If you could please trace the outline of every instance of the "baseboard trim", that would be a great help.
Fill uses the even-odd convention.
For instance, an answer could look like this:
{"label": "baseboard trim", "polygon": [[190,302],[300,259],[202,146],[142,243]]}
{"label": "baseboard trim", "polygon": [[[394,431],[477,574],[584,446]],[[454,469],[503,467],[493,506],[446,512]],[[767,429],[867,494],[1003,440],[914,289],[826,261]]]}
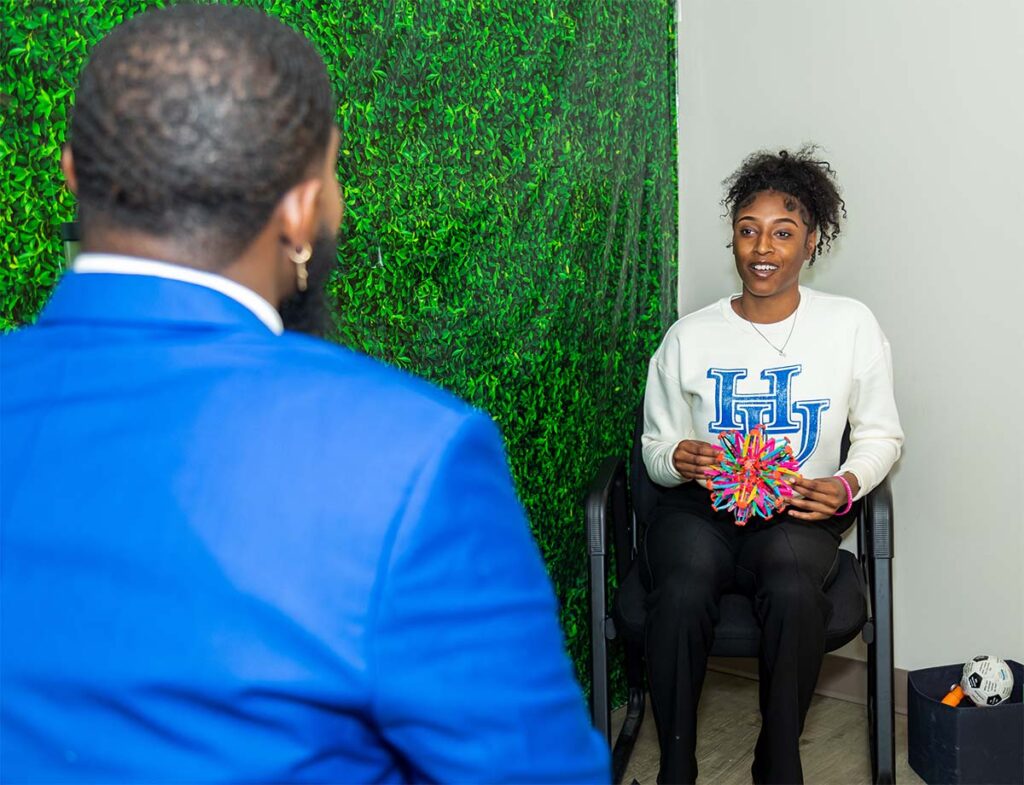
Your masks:
{"label": "baseboard trim", "polygon": [[[861,660],[828,654],[824,659],[815,692],[821,695],[860,704],[866,704],[867,686],[867,663]],[[710,657],[708,668],[715,671],[757,680],[758,676],[758,660],[751,658]],[[896,668],[894,674],[894,692],[895,712],[906,715],[907,697],[907,670]]]}

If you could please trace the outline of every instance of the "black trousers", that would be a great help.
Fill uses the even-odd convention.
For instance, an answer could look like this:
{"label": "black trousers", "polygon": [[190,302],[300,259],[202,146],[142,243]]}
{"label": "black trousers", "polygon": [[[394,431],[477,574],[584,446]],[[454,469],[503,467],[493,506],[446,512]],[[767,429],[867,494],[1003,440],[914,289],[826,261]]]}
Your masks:
{"label": "black trousers", "polygon": [[641,576],[648,589],[645,647],[653,710],[661,747],[660,783],[694,783],[696,779],[696,716],[722,593],[740,591],[752,597],[762,631],[759,661],[761,727],[751,773],[755,783],[803,783],[798,743],[825,652],[825,632],[832,608],[825,591],[836,573],[841,533],[855,520],[856,510],[845,516],[818,523],[803,522],[782,514],[766,522],[758,519],[738,528],[731,514],[713,511],[707,491],[692,482],[664,494],[648,527],[642,549]]}

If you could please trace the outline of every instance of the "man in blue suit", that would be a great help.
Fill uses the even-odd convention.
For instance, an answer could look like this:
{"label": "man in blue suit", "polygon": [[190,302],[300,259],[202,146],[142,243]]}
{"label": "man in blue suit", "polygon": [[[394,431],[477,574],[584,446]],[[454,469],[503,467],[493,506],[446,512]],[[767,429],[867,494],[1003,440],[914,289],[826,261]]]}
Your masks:
{"label": "man in blue suit", "polygon": [[84,250],[35,325],[2,339],[2,722],[0,774],[5,781],[597,782],[608,779],[607,752],[591,727],[557,627],[555,599],[509,477],[498,432],[486,417],[439,390],[352,352],[283,329],[281,314],[308,323],[318,283],[330,266],[342,208],[334,167],[338,143],[331,89],[323,63],[304,39],[269,17],[240,8],[180,6],[136,17],[98,45],[81,77],[63,169],[78,195]]}

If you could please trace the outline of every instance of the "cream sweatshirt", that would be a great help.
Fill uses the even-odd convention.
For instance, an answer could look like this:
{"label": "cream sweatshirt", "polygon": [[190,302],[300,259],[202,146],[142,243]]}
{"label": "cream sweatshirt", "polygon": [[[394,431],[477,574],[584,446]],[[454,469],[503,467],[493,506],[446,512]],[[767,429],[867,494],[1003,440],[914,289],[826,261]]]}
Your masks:
{"label": "cream sweatshirt", "polygon": [[[717,444],[719,432],[738,429],[745,431],[762,422],[768,435],[788,437],[806,478],[821,478],[849,470],[861,484],[857,499],[869,492],[884,478],[900,455],[904,437],[894,399],[891,348],[869,308],[855,300],[800,287],[801,300],[795,314],[780,323],[753,325],[735,313],[730,303],[735,294],[686,316],[673,324],[650,362],[644,408],[643,457],[652,481],[667,487],[685,482],[672,466],[671,455],[680,440],[694,439]],[[851,445],[844,464],[839,463],[841,439],[848,420],[851,427]]]}

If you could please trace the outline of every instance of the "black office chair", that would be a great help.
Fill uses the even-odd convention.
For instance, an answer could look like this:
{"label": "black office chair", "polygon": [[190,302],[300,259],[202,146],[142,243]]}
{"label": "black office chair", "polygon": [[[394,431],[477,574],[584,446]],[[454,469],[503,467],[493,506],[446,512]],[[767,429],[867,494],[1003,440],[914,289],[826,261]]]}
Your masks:
{"label": "black office chair", "polygon": [[[643,719],[645,706],[643,639],[645,590],[634,567],[638,546],[662,488],[650,480],[641,456],[642,412],[638,413],[628,470],[622,457],[606,457],[589,488],[585,502],[589,552],[591,635],[592,644],[591,699],[593,722],[611,744],[608,655],[610,641],[620,638],[625,648],[625,672],[628,688],[627,716],[612,751],[613,783],[621,782]],[[868,645],[868,712],[873,782],[883,784],[895,782],[892,599],[892,497],[887,479],[864,498],[858,521],[858,556],[842,549],[836,577],[826,593],[833,604],[833,614],[826,632],[826,651],[836,650],[860,634]],[[751,601],[742,594],[723,595],[711,655],[729,657],[757,657],[761,631]],[[608,600],[609,559],[614,552],[618,588],[610,614]]]}

